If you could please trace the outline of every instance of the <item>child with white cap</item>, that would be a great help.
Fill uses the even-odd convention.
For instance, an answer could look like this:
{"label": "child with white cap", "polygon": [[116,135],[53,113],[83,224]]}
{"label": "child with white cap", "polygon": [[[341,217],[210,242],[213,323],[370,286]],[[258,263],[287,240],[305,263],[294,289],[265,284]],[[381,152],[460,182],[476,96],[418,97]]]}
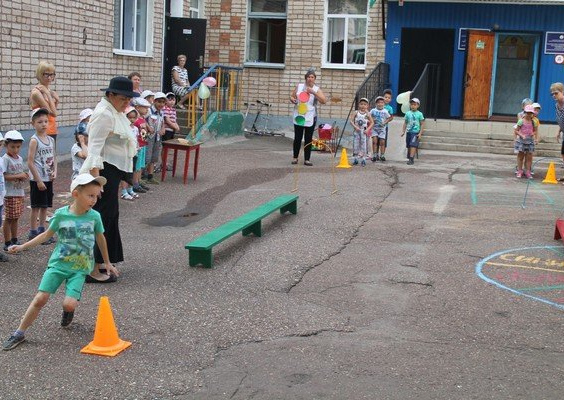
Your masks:
{"label": "child with white cap", "polygon": [[78,142],[80,147],[81,147],[84,154],[87,154],[87,142],[85,140],[83,135],[87,135],[87,126],[91,116],[93,113],[93,109],[87,108],[81,111],[79,115],[79,122],[76,127],[74,132],[75,138]]}
{"label": "child with white cap", "polygon": [[144,90],[141,94],[141,96],[140,97],[146,100],[152,105],[154,101],[155,97],[155,93],[149,90]]}
{"label": "child with white cap", "polygon": [[70,189],[73,200],[72,204],[56,210],[47,230],[25,244],[10,246],[9,253],[15,253],[37,246],[57,234],[59,239],[50,257],[36,295],[25,313],[17,329],[3,344],[3,350],[11,350],[25,341],[25,332],[34,322],[52,294],[56,293],[61,284],[65,281],[65,293],[61,323],[63,327],[68,326],[72,321],[75,309],[81,296],[86,276],[92,271],[94,264],[94,242],[99,246],[107,271],[119,275],[118,270],[110,263],[101,215],[92,208],[97,201],[103,186],[108,181],[102,176],[94,177],[89,174],[80,174],[71,182]]}
{"label": "child with white cap", "polygon": [[406,146],[408,150],[408,158],[407,165],[414,165],[414,157],[418,148],[420,139],[422,135],[423,131],[424,115],[419,111],[420,101],[417,97],[410,100],[410,110],[405,113],[405,120],[404,122],[401,136],[406,135]]}
{"label": "child with white cap", "polygon": [[154,98],[154,102],[150,110],[150,115],[147,122],[152,131],[147,138],[146,160],[147,162],[147,182],[151,184],[159,184],[159,181],[154,177],[155,169],[155,165],[159,162],[159,158],[161,153],[161,138],[165,132],[164,116],[162,111],[166,103],[166,95],[162,92],[156,92]]}
{"label": "child with white cap", "polygon": [[14,245],[19,245],[18,234],[18,222],[24,210],[25,196],[24,188],[29,179],[23,159],[19,154],[23,145],[24,139],[20,132],[16,130],[6,132],[5,137],[4,136],[6,152],[2,157],[2,168],[4,172],[6,195],[4,198],[4,208],[5,219],[3,227],[4,241],[5,241],[4,250],[7,251],[9,246]]}

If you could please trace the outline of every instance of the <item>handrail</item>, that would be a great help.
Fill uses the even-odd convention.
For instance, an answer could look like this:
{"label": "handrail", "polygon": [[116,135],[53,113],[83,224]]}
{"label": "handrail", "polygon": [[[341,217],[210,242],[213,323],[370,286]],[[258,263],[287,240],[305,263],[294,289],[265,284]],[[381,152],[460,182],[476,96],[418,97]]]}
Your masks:
{"label": "handrail", "polygon": [[440,73],[441,65],[439,64],[427,63],[424,68],[422,73],[414,87],[410,96],[411,98],[416,97],[421,101],[420,111],[428,118],[437,119],[438,108]]}
{"label": "handrail", "polygon": [[[339,148],[346,127],[349,121],[351,114],[356,108],[359,100],[363,97],[367,98],[371,102],[386,89],[391,87],[389,79],[390,64],[383,62],[379,62],[368,76],[364,80],[357,90],[348,114],[340,134],[338,142],[335,148],[335,150]],[[336,157],[336,150],[333,156]]]}

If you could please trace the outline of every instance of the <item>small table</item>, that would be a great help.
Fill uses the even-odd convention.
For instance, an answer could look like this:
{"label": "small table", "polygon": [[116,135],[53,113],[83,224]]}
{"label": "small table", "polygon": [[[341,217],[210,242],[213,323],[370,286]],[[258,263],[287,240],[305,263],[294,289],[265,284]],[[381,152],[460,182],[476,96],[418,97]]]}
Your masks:
{"label": "small table", "polygon": [[190,155],[191,151],[195,150],[195,158],[193,171],[194,173],[194,180],[196,180],[197,176],[199,157],[200,143],[193,144],[189,143],[188,144],[180,142],[178,139],[173,139],[162,142],[162,163],[161,180],[164,181],[166,177],[168,152],[170,149],[174,150],[173,156],[172,177],[175,177],[176,169],[178,150],[186,152],[183,174],[183,184],[187,183],[189,165]]}

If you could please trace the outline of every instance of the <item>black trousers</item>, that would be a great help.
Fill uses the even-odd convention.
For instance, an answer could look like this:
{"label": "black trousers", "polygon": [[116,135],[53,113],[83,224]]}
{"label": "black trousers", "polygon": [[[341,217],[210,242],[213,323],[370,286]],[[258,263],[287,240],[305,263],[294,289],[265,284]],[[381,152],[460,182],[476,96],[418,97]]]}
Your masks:
{"label": "black trousers", "polygon": [[[103,188],[104,190],[101,197],[97,202],[93,208],[101,214],[101,218],[105,229],[104,235],[106,239],[110,262],[115,263],[123,261],[123,249],[119,229],[119,197],[118,195],[121,181],[126,179],[126,173],[113,165],[104,162],[104,167],[99,174],[107,179],[107,183]],[[96,244],[94,251],[95,263],[102,264],[104,263],[101,252]]]}
{"label": "black trousers", "polygon": [[311,144],[314,131],[316,125],[314,120],[314,124],[310,127],[306,127],[298,125],[294,125],[294,133],[295,133],[293,145],[293,158],[298,158],[301,146],[302,138],[304,138],[304,160],[309,162],[311,154]]}

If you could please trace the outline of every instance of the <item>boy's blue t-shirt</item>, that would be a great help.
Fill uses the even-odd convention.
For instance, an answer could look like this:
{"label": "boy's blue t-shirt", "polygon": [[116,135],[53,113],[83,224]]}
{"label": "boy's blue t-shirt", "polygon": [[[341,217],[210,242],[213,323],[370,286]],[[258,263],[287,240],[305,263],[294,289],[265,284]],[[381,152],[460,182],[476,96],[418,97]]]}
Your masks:
{"label": "boy's blue t-shirt", "polygon": [[88,274],[93,270],[94,262],[94,256],[93,252],[96,235],[104,232],[104,227],[99,212],[92,209],[81,215],[76,215],[70,211],[70,206],[66,206],[56,210],[50,221],[49,228],[57,234],[58,238],[57,244],[48,261],[48,268],[56,268],[64,271]]}
{"label": "boy's blue t-shirt", "polygon": [[394,110],[392,106],[388,104],[385,104],[384,108],[387,110],[391,117],[392,116],[394,115]]}
{"label": "boy's blue t-shirt", "polygon": [[406,130],[407,133],[419,133],[421,128],[421,123],[424,119],[423,114],[419,111],[412,111],[410,110],[405,114]]}

